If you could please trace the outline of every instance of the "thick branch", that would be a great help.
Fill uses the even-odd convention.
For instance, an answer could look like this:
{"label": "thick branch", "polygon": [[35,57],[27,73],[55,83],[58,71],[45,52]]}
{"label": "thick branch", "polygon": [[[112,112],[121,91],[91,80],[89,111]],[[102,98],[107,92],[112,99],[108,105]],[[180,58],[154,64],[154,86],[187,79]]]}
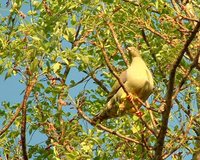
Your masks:
{"label": "thick branch", "polygon": [[28,99],[33,88],[37,81],[37,79],[35,76],[31,81],[31,79],[29,80],[27,88],[26,88],[24,97],[21,105],[22,109],[22,117],[21,132],[21,138],[22,148],[23,158],[24,160],[28,160],[28,157],[26,147],[26,117],[27,103]]}
{"label": "thick branch", "polygon": [[8,124],[3,127],[0,131],[0,136],[6,132],[6,131],[12,124],[18,116],[21,111],[23,106],[21,104],[20,106],[16,111],[16,112],[8,123]]}
{"label": "thick branch", "polygon": [[162,119],[162,123],[160,131],[158,137],[157,145],[155,149],[155,160],[161,160],[162,158],[162,152],[164,145],[164,138],[165,138],[168,126],[168,121],[170,113],[170,112],[172,105],[172,99],[174,87],[175,76],[176,74],[176,70],[180,63],[184,55],[184,54],[199,30],[200,26],[200,22],[198,22],[196,26],[188,40],[186,42],[184,46],[176,60],[174,64],[173,63],[172,71],[171,69],[169,80],[167,93],[166,102],[165,111],[163,112]]}

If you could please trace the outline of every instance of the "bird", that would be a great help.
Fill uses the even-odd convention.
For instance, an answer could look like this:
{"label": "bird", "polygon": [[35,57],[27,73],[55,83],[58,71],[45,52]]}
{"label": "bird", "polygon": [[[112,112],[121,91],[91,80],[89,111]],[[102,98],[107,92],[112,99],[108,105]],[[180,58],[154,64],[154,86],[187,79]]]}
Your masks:
{"label": "bird", "polygon": [[[132,114],[136,112],[137,108],[139,109],[142,105],[142,104],[139,100],[143,102],[145,102],[153,91],[154,86],[153,77],[151,72],[142,58],[140,54],[140,52],[137,48],[132,46],[133,47],[128,47],[127,49],[131,57],[131,62],[127,69],[120,74],[119,78],[128,92],[129,94],[128,96],[125,91],[123,89],[118,81],[115,82],[110,93],[109,93],[107,98],[107,102],[103,110],[98,114],[91,119],[94,120],[92,121],[101,123],[102,121],[113,118],[120,117],[127,114]],[[132,99],[134,103],[131,101]]]}

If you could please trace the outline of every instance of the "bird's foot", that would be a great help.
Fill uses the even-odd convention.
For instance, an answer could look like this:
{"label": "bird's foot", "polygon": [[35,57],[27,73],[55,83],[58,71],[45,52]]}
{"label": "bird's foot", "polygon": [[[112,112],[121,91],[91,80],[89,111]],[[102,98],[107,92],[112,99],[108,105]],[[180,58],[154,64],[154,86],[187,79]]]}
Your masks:
{"label": "bird's foot", "polygon": [[137,97],[130,93],[127,95],[127,99],[131,102],[136,100],[137,98]]}
{"label": "bird's foot", "polygon": [[135,102],[137,104],[138,103],[143,105],[146,106],[145,104],[141,99],[134,95],[130,93],[129,94],[128,96],[127,94],[127,99],[132,103],[134,104]]}
{"label": "bird's foot", "polygon": [[136,114],[138,117],[142,117],[144,113],[138,110],[136,113]]}
{"label": "bird's foot", "polygon": [[125,106],[124,102],[123,102],[119,104],[119,110],[123,111],[124,109],[125,111]]}

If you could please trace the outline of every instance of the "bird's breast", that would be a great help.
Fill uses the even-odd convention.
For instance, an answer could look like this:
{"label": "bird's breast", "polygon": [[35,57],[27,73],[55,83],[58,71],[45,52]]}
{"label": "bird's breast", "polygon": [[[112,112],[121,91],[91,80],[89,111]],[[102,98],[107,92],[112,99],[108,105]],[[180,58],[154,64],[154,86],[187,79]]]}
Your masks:
{"label": "bird's breast", "polygon": [[127,71],[127,88],[129,88],[129,92],[134,93],[138,93],[142,91],[140,90],[148,91],[149,89],[149,91],[153,89],[153,78],[151,73],[145,64],[146,63],[140,62],[142,63],[135,63],[134,66],[130,67],[129,68]]}

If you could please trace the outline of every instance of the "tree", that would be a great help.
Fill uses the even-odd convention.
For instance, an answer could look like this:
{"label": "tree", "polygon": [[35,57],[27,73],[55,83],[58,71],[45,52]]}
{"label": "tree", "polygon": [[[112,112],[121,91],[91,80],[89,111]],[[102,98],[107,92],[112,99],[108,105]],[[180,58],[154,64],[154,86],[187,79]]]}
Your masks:
{"label": "tree", "polygon": [[[12,104],[6,101],[2,102],[0,113],[3,126],[0,129],[2,157],[9,159],[26,159],[30,158],[39,159],[112,159],[116,158],[125,159],[150,159],[161,160],[169,157],[177,160],[191,157],[195,160],[200,156],[199,144],[200,138],[199,80],[199,72],[200,66],[199,61],[200,48],[199,44],[200,38],[199,31],[200,25],[199,16],[200,10],[199,1],[165,1],[159,0],[155,1],[109,0],[96,0],[92,1],[84,0],[69,1],[61,0],[56,1],[50,0],[35,1],[8,0],[6,4],[0,4],[9,8],[9,15],[1,16],[0,39],[0,73],[7,79],[15,76],[21,79],[19,83],[24,84],[23,101],[16,104]],[[129,63],[125,48],[128,46],[135,46],[141,51],[144,59],[154,74],[155,88],[153,94],[140,110],[144,116],[128,115],[100,123],[92,121],[91,118],[104,108],[110,88],[117,79],[120,72],[126,68]],[[29,139],[34,135],[44,135],[48,138],[40,140],[43,143],[33,144],[29,143]]]}

